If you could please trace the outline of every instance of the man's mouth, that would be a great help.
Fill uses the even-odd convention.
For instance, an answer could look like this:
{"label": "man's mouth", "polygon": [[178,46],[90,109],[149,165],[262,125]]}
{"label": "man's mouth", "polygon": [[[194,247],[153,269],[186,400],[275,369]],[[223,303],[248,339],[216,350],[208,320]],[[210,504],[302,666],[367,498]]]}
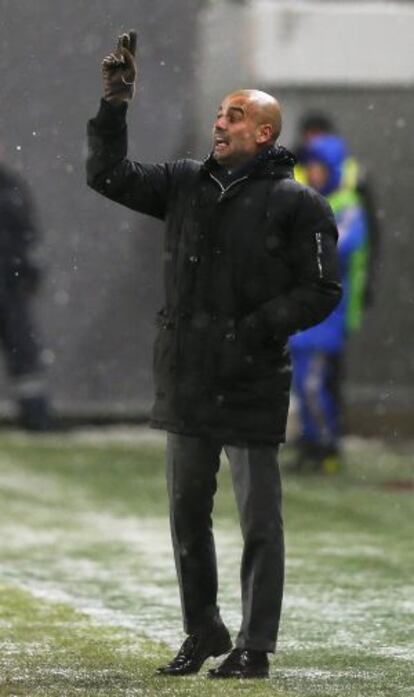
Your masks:
{"label": "man's mouth", "polygon": [[222,148],[226,147],[229,143],[228,139],[224,136],[215,134],[214,141],[215,148]]}

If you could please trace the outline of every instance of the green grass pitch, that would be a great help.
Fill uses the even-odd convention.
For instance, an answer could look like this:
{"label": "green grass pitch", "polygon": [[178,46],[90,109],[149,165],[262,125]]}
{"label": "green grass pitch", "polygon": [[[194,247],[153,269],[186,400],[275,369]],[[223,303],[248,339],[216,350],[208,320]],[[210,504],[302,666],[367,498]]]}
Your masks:
{"label": "green grass pitch", "polygon": [[[39,438],[4,433],[0,438],[0,696],[55,697],[201,696],[296,697],[406,697],[413,695],[414,623],[413,490],[383,485],[391,481],[412,481],[414,477],[413,455],[408,446],[398,450],[380,443],[348,440],[346,473],[332,478],[284,475],[284,505],[287,547],[287,579],[279,646],[271,664],[270,680],[210,682],[206,677],[207,663],[198,676],[177,679],[153,676],[155,667],[170,657],[182,640],[179,601],[169,537],[162,442],[157,438],[110,430]],[[215,509],[215,523],[220,574],[220,607],[233,635],[237,632],[240,614],[238,570],[241,542],[227,465],[223,461]]]}

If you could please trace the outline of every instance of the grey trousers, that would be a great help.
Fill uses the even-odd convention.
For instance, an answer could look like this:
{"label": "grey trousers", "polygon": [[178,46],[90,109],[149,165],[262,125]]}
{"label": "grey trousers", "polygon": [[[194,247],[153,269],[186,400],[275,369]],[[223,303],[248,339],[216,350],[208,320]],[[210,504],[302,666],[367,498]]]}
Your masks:
{"label": "grey trousers", "polygon": [[243,549],[241,569],[242,622],[235,646],[270,652],[275,650],[281,610],[284,576],[284,544],[281,505],[281,485],[277,454],[278,448],[273,446],[251,446],[241,447],[227,446],[212,438],[203,438],[167,433],[167,481],[170,509],[171,532],[181,599],[184,629],[190,635],[209,630],[215,623],[222,623],[217,603],[218,577],[212,522],[213,501],[217,486],[216,477],[220,464],[220,454],[223,446],[229,461],[243,539]]}

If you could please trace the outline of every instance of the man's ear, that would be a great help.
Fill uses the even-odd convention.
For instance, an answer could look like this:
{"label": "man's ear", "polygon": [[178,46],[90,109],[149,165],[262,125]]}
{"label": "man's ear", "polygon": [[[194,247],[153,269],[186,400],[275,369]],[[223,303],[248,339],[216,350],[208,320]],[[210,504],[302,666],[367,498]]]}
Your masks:
{"label": "man's ear", "polygon": [[259,144],[263,144],[272,139],[273,131],[273,127],[269,124],[262,124],[257,128],[256,135],[256,142]]}

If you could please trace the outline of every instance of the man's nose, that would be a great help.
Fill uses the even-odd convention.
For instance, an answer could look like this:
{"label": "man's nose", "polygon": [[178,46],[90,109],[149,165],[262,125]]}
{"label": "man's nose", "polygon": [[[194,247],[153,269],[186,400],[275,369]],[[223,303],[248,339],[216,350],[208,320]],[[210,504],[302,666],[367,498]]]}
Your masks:
{"label": "man's nose", "polygon": [[221,131],[225,130],[226,126],[225,119],[223,116],[218,116],[215,121],[214,124],[214,129],[217,130],[221,130]]}

